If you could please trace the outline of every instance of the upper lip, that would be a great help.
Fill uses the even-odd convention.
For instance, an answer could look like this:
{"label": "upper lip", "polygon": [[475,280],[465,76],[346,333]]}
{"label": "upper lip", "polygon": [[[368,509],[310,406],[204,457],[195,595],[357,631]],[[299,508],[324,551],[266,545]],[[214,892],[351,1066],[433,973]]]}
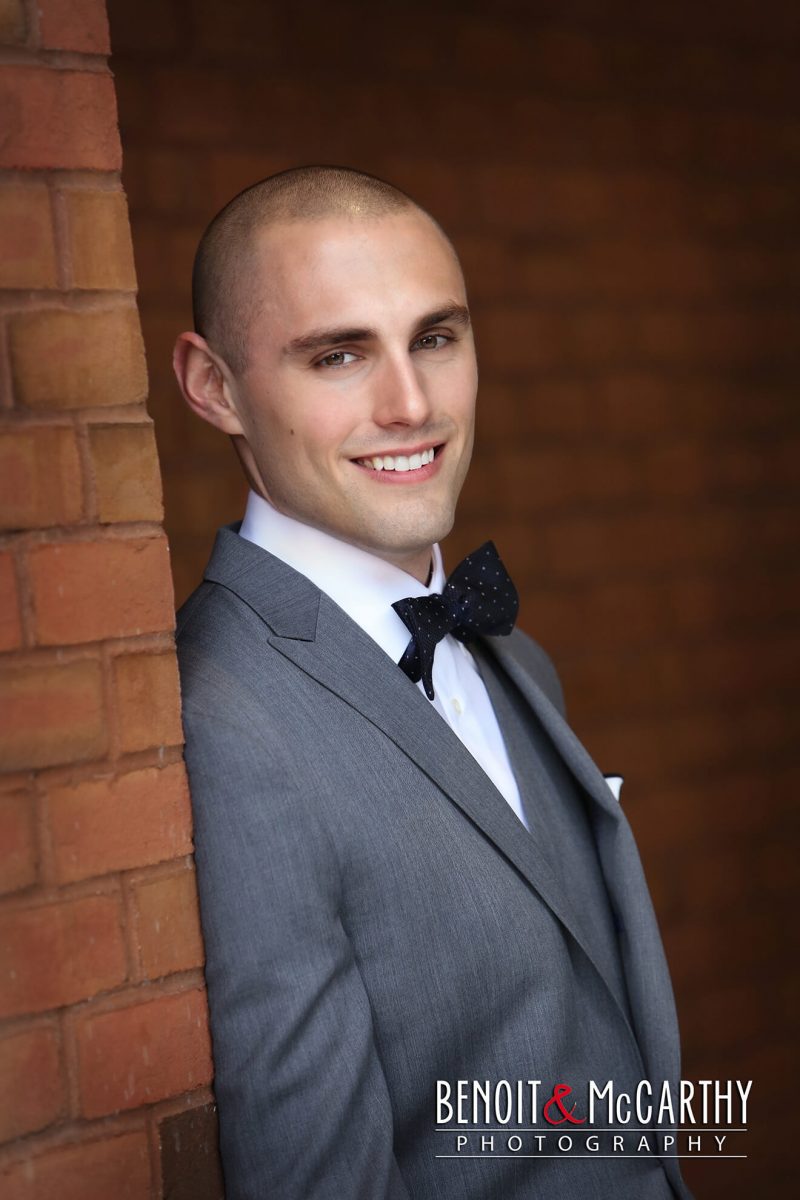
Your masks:
{"label": "upper lip", "polygon": [[402,448],[377,451],[373,451],[356,456],[353,461],[386,456],[395,457],[403,456],[408,457],[422,452],[431,448],[436,449],[444,443],[438,442],[426,442],[409,449]]}

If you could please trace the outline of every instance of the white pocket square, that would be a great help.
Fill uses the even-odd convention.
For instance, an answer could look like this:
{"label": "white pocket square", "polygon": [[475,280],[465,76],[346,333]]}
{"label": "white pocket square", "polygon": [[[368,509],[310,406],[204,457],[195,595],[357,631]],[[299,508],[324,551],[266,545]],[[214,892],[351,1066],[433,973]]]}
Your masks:
{"label": "white pocket square", "polygon": [[620,794],[622,785],[624,781],[624,777],[620,775],[605,775],[604,778],[615,799],[619,802],[620,800]]}

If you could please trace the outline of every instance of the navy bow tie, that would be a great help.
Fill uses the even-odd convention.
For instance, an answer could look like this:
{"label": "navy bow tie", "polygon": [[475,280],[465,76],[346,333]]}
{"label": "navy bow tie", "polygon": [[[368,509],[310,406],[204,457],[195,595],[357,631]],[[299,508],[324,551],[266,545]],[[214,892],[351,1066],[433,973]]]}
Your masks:
{"label": "navy bow tie", "polygon": [[512,631],[519,608],[518,594],[492,542],[488,541],[465,558],[450,574],[441,593],[402,599],[392,605],[412,635],[399,665],[414,683],[422,680],[427,699],[434,700],[432,673],[435,649],[439,641],[449,633],[465,644],[482,635],[508,635]]}

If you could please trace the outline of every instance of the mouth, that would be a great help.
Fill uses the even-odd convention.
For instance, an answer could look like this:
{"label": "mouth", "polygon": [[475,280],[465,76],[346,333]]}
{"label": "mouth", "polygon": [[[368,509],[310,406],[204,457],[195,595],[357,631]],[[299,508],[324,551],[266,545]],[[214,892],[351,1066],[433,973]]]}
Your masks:
{"label": "mouth", "polygon": [[405,476],[427,478],[436,467],[440,455],[444,448],[444,443],[429,445],[412,450],[376,455],[350,460],[356,465],[376,475],[380,474],[396,476]]}

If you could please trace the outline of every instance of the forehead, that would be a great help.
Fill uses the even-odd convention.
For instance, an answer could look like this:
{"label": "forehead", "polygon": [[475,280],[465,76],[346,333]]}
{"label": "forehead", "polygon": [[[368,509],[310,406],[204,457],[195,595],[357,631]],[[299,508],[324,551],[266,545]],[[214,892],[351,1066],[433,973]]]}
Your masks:
{"label": "forehead", "polygon": [[463,277],[453,249],[434,223],[418,210],[405,210],[379,217],[332,217],[319,220],[276,224],[260,231],[254,241],[254,297],[257,314],[268,321],[278,336],[301,333],[303,324],[315,325],[328,320],[355,322],[412,319],[413,309],[425,310],[447,301],[465,302]]}

